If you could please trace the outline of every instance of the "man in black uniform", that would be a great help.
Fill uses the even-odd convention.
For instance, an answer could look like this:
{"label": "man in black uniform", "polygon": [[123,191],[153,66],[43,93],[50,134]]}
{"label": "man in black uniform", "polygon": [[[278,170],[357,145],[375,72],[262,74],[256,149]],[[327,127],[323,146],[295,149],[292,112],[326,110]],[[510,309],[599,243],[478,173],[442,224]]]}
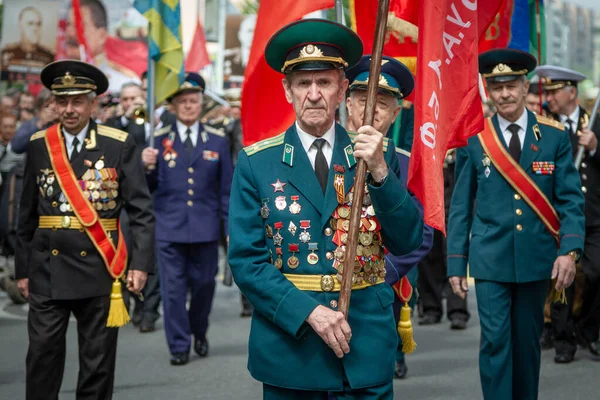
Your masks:
{"label": "man in black uniform", "polygon": [[28,320],[29,346],[26,361],[26,399],[57,399],[63,375],[66,350],[65,336],[71,312],[77,320],[80,368],[76,394],[77,399],[111,399],[113,390],[118,327],[128,320],[121,297],[120,279],[124,274],[127,255],[118,220],[122,207],[128,212],[134,242],[129,256],[131,267],[127,275],[127,288],[136,294],[144,287],[147,275],[154,267],[154,220],[150,195],[144,181],[144,172],[134,140],[127,133],[96,124],[90,117],[97,100],[95,96],[104,92],[109,85],[105,75],[93,66],[79,61],[65,60],[48,64],[41,73],[41,82],[55,94],[60,123],[32,135],[26,167],[17,234],[16,278],[23,294],[30,299]]}
{"label": "man in black uniform", "polygon": [[545,78],[543,86],[551,117],[564,124],[570,133],[573,158],[577,154],[579,146],[584,146],[585,153],[579,171],[585,202],[586,231],[584,249],[574,285],[566,289],[567,304],[553,303],[551,312],[555,351],[555,363],[568,363],[573,362],[578,343],[587,348],[596,358],[600,356],[600,343],[598,343],[600,326],[600,155],[598,147],[600,132],[600,120],[596,119],[594,127],[590,126],[590,116],[577,102],[577,84],[586,78],[584,74],[564,68],[550,65],[537,67],[536,71],[539,76]]}

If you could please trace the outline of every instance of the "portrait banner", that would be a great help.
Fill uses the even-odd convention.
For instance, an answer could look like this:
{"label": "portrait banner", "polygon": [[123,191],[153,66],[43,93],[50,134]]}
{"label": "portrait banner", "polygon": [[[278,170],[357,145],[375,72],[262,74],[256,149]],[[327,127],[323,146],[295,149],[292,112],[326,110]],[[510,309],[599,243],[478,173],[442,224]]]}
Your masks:
{"label": "portrait banner", "polygon": [[39,84],[39,73],[44,66],[54,60],[55,56],[57,30],[61,0],[5,0],[3,14],[0,59],[1,80],[10,82],[19,81],[24,81],[30,84]]}

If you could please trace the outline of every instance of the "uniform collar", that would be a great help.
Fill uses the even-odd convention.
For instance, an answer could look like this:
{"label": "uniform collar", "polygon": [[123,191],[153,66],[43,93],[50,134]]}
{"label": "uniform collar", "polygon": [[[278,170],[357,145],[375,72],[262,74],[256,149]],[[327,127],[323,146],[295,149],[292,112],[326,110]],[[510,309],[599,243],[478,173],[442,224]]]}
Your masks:
{"label": "uniform collar", "polygon": [[508,127],[512,124],[516,124],[520,127],[522,131],[526,132],[527,130],[528,118],[528,114],[525,108],[524,107],[522,115],[514,122],[511,122],[504,118],[499,114],[498,115],[497,113],[499,126],[502,133],[506,131]]}
{"label": "uniform collar", "polygon": [[76,136],[80,144],[83,144],[87,135],[87,132],[89,128],[90,123],[88,120],[88,122],[84,128],[76,135],[74,135],[70,133],[66,130],[64,126],[62,126],[62,131],[65,138],[66,143],[67,147],[68,147],[72,146],[72,142]]}
{"label": "uniform collar", "polygon": [[[318,138],[302,130],[299,125],[297,121],[295,123],[298,136],[306,153],[307,154],[313,143]],[[325,133],[321,138],[325,140],[329,146],[333,149],[335,142],[335,120],[329,129]]]}
{"label": "uniform collar", "polygon": [[573,123],[577,124],[580,116],[580,110],[578,105],[573,112],[569,115],[566,115],[560,114],[559,117],[561,123],[566,124],[567,119],[569,119],[574,122]]}

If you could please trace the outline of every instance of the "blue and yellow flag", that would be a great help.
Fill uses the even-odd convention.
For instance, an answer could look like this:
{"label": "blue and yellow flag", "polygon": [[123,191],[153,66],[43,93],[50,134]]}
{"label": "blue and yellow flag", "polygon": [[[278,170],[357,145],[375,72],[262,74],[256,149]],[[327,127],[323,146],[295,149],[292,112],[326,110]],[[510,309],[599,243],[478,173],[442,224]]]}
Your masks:
{"label": "blue and yellow flag", "polygon": [[180,0],[135,0],[134,6],[149,22],[149,29],[150,41],[149,55],[155,62],[155,96],[157,105],[162,102],[178,89],[185,77],[184,64],[184,59],[181,36]]}

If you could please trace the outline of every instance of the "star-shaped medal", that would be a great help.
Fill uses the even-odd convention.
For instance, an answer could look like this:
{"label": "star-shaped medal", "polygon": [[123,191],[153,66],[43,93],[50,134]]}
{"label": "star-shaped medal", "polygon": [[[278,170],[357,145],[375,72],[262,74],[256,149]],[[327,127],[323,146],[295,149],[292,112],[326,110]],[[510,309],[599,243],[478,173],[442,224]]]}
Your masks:
{"label": "star-shaped medal", "polygon": [[274,188],[274,192],[284,192],[284,187],[286,184],[285,182],[281,182],[278,178],[276,182],[271,184]]}

